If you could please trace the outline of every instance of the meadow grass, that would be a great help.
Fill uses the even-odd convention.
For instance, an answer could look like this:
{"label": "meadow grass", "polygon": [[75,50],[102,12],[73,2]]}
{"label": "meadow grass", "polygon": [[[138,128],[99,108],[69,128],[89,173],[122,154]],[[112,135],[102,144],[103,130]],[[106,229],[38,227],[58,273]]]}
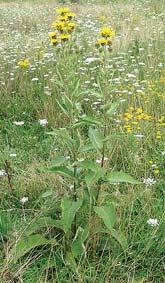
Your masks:
{"label": "meadow grass", "polygon": [[[164,113],[164,46],[163,1],[125,1],[119,0],[102,4],[96,1],[88,3],[68,4],[76,14],[77,26],[70,40],[60,47],[51,45],[48,35],[52,30],[51,24],[55,17],[53,8],[60,5],[54,1],[0,1],[0,154],[0,202],[1,206],[0,217],[0,283],[17,282],[33,283],[46,282],[96,282],[100,283],[121,282],[141,283],[146,282],[164,282],[164,234],[164,158],[165,154],[164,129],[165,122]],[[117,107],[110,119],[105,119],[107,138],[107,144],[104,153],[104,168],[112,172],[127,172],[142,183],[136,185],[124,183],[101,185],[99,204],[112,202],[116,209],[116,226],[118,231],[122,231],[127,239],[128,245],[124,250],[115,240],[103,233],[97,239],[97,248],[90,243],[94,239],[84,242],[85,250],[76,260],[76,264],[66,258],[66,238],[60,238],[59,244],[55,247],[53,241],[50,246],[36,247],[15,261],[11,253],[30,224],[35,224],[42,217],[60,218],[61,212],[60,203],[64,196],[68,196],[73,184],[71,180],[49,172],[42,173],[42,168],[48,167],[54,158],[61,155],[71,159],[70,153],[62,138],[46,133],[63,128],[71,130],[77,128],[78,122],[82,125],[78,131],[80,138],[80,144],[88,139],[88,125],[81,124],[84,116],[96,118],[97,122],[90,122],[101,132],[104,126],[99,124],[103,117],[105,100],[107,105],[116,103]],[[112,51],[96,48],[95,43],[103,26],[111,26],[116,34],[112,41]],[[94,150],[80,153],[77,159],[93,160],[97,165],[102,157],[100,151]],[[58,229],[51,229],[48,224],[46,229],[41,227],[40,234],[48,238],[58,238],[61,233]],[[88,207],[82,206],[77,225],[83,225],[88,217]],[[26,68],[19,68],[18,62],[27,57],[31,65]],[[100,227],[100,220],[94,218],[90,226]],[[78,193],[78,198],[82,196],[85,204],[87,196],[81,189]],[[150,219],[156,219],[155,224],[146,223]],[[43,126],[40,119],[46,119],[47,123]],[[99,185],[99,181],[92,186],[95,190]]]}

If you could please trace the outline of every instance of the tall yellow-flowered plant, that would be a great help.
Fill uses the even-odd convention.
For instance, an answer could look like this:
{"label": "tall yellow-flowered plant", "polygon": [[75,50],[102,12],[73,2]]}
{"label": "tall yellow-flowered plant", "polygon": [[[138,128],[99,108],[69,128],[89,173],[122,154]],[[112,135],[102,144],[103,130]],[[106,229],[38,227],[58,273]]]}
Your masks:
{"label": "tall yellow-flowered plant", "polygon": [[72,20],[75,18],[76,14],[74,13],[67,7],[61,6],[63,7],[56,8],[55,10],[57,14],[57,17],[55,21],[53,21],[51,26],[54,31],[49,33],[49,35],[51,42],[53,45],[57,45],[59,43],[65,42],[69,40],[71,38],[71,34],[75,28],[76,27],[76,23]]}
{"label": "tall yellow-flowered plant", "polygon": [[98,39],[97,38],[96,45],[97,47],[106,46],[107,46],[110,52],[113,49],[111,48],[112,44],[112,37],[116,36],[115,35],[115,31],[111,28],[106,26],[104,28],[103,26],[100,32],[100,33],[102,37]]}

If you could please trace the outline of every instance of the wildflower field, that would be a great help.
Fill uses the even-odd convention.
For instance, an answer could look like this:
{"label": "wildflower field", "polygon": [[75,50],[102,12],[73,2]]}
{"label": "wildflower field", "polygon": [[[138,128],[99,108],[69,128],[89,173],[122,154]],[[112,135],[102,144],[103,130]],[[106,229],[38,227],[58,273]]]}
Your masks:
{"label": "wildflower field", "polygon": [[165,6],[163,0],[73,1],[18,1],[0,1],[0,283],[18,282],[31,283],[128,283],[163,283],[165,279],[164,272],[164,253],[165,249],[164,234],[165,142],[164,90],[165,86],[164,47],[164,26]]}

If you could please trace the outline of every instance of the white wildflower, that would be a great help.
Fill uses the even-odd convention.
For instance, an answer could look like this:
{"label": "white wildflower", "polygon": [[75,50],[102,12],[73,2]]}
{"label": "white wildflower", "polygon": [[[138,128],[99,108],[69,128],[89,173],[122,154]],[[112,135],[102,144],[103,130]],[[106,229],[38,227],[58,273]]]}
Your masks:
{"label": "white wildflower", "polygon": [[3,177],[7,175],[6,171],[2,169],[1,171],[0,169],[0,177]]}
{"label": "white wildflower", "polygon": [[33,83],[35,81],[39,81],[39,78],[32,78]]}
{"label": "white wildflower", "polygon": [[25,125],[23,124],[26,122],[23,121],[14,121],[13,124],[19,126]]}
{"label": "white wildflower", "polygon": [[155,227],[153,226],[158,226],[159,224],[157,219],[153,219],[151,218],[147,220],[147,223],[152,226]]}
{"label": "white wildflower", "polygon": [[39,119],[39,124],[44,127],[44,125],[45,127],[48,123],[47,119],[43,118],[45,119]]}
{"label": "white wildflower", "polygon": [[143,184],[145,184],[147,186],[151,186],[155,184],[156,182],[157,181],[152,178],[146,178],[148,179],[143,179]]}
{"label": "white wildflower", "polygon": [[16,157],[18,155],[16,153],[12,153],[8,156],[12,157]]}
{"label": "white wildflower", "polygon": [[24,197],[20,199],[21,204],[23,205],[28,201],[28,197]]}

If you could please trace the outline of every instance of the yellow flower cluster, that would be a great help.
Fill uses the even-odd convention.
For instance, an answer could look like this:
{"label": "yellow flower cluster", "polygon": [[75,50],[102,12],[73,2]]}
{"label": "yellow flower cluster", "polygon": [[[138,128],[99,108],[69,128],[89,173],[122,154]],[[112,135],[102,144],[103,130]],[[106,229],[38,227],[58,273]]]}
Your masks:
{"label": "yellow flower cluster", "polygon": [[134,130],[141,130],[141,122],[144,121],[152,121],[152,116],[144,112],[143,109],[139,107],[139,108],[130,107],[124,114],[124,116],[123,118],[125,123],[124,127],[127,133],[131,133]]}
{"label": "yellow flower cluster", "polygon": [[49,35],[51,42],[53,45],[57,45],[58,43],[68,41],[70,38],[72,33],[76,26],[76,23],[72,21],[73,19],[74,17],[75,19],[76,14],[71,11],[68,7],[60,7],[56,9],[56,14],[57,12],[58,16],[54,22],[53,20],[52,27],[52,28],[56,30],[54,32],[50,32]]}
{"label": "yellow flower cluster", "polygon": [[165,117],[163,116],[161,116],[155,123],[155,117],[152,116],[146,113],[143,109],[139,107],[140,108],[129,107],[127,111],[125,112],[123,116],[121,115],[118,116],[118,118],[122,118],[123,121],[124,119],[124,128],[127,134],[128,133],[136,133],[144,129],[144,126],[147,125],[152,122],[153,127],[155,135],[154,133],[154,135],[156,140],[160,140],[162,139],[163,131],[162,131],[165,125]]}
{"label": "yellow flower cluster", "polygon": [[21,68],[26,68],[30,66],[30,64],[29,59],[23,59],[18,62],[18,66]]}
{"label": "yellow flower cluster", "polygon": [[156,134],[156,139],[159,139],[157,140],[162,139],[162,134],[161,129],[164,129],[165,125],[165,116],[161,116],[158,120],[156,124],[157,131]]}
{"label": "yellow flower cluster", "polygon": [[114,30],[109,27],[103,27],[100,32],[100,33],[102,36],[102,38],[98,39],[97,38],[96,45],[97,47],[104,46],[108,46],[110,51],[111,51],[111,50],[112,41],[111,38],[116,35],[115,34]]}

